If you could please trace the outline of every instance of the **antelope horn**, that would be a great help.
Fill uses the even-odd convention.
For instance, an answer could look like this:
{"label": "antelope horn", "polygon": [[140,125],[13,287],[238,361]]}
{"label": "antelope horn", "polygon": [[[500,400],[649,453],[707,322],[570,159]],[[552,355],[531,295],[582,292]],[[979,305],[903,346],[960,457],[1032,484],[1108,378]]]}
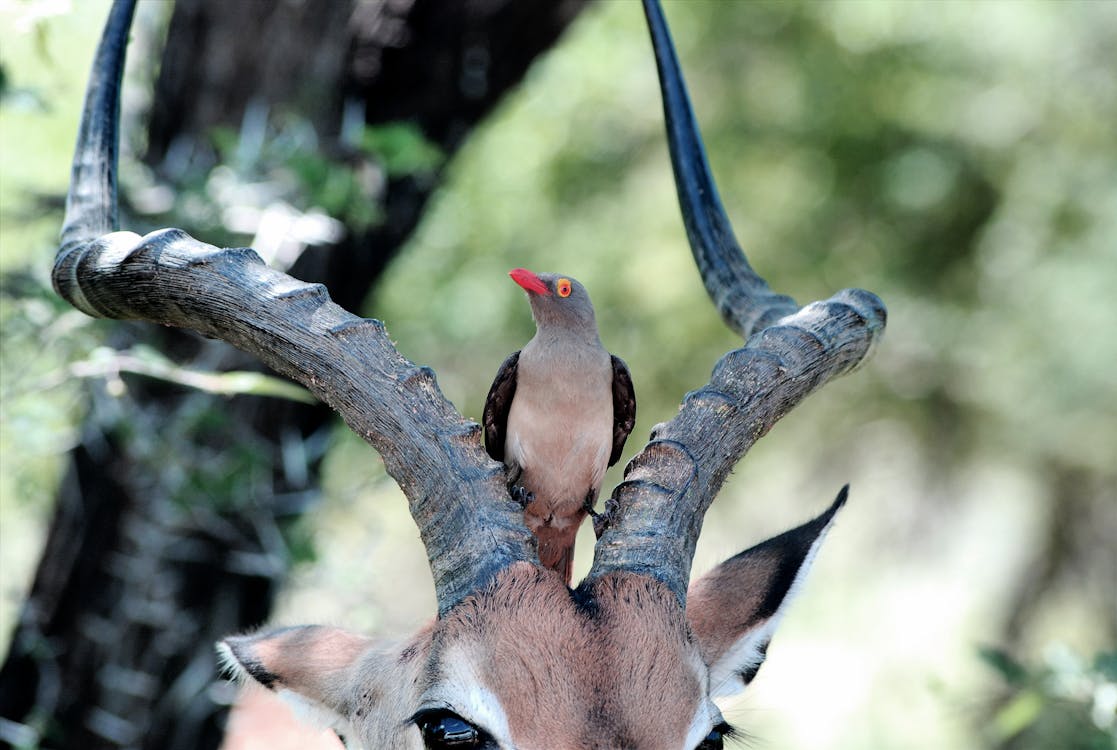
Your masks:
{"label": "antelope horn", "polygon": [[606,503],[606,527],[596,545],[594,562],[586,581],[622,571],[649,576],[664,582],[684,606],[694,551],[705,513],[730,470],[759,437],[801,400],[830,379],[853,369],[866,358],[885,327],[886,310],[877,296],[862,290],[844,290],[828,300],[799,308],[791,298],[773,293],[747,262],[721,206],[667,27],[658,0],[643,0],[660,76],[667,134],[682,212],[693,253],[709,294],[729,326],[747,339],[745,346],[723,356],[715,366],[709,384],[688,395],[675,418],[654,428],[648,445],[626,468],[625,479]]}
{"label": "antelope horn", "polygon": [[252,249],[220,249],[195,240],[179,229],[163,229],[142,237],[130,232],[116,232],[116,174],[120,83],[134,1],[117,0],[105,27],[87,91],[76,150],[61,244],[53,270],[54,287],[67,301],[91,315],[121,319],[137,319],[185,328],[225,341],[256,356],[272,368],[300,382],[339,413],[348,425],[381,453],[389,473],[403,489],[427,551],[441,613],[486,584],[504,567],[520,560],[538,564],[533,538],[523,523],[521,507],[508,497],[502,466],[488,458],[480,443],[480,426],[463,418],[439,391],[433,371],[409,362],[393,347],[381,322],[358,318],[333,303],[323,285],[305,283],[269,268]]}
{"label": "antelope horn", "polygon": [[117,227],[117,188],[116,171],[118,159],[120,90],[124,66],[126,44],[135,9],[135,0],[117,0],[112,7],[95,58],[85,96],[73,162],[61,240],[63,248],[112,231]]}
{"label": "antelope horn", "polygon": [[795,312],[799,307],[791,297],[773,292],[765,281],[751,267],[735,236],[710,170],[702,141],[670,34],[658,0],[645,0],[644,6],[652,41],[661,87],[668,143],[680,207],[691,250],[709,295],[728,326],[747,339],[752,332],[773,323],[781,317]]}

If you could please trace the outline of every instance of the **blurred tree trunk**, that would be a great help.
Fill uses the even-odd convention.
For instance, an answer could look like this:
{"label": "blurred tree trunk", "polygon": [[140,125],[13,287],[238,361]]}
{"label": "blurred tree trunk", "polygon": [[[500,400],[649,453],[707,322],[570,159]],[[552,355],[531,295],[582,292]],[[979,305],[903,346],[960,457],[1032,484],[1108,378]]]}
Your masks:
{"label": "blurred tree trunk", "polygon": [[1114,573],[1117,569],[1117,517],[1113,505],[1117,492],[1114,474],[1105,475],[1070,466],[1060,460],[1050,460],[1042,473],[1049,481],[1046,506],[1047,518],[1043,526],[1043,535],[1007,597],[1006,613],[1001,625],[1002,639],[1010,652],[1023,653],[1030,626],[1036,622],[1045,606],[1074,590],[1087,592],[1086,600],[1095,603],[1095,614],[1105,642],[1117,644],[1117,589],[1114,585]]}
{"label": "blurred tree trunk", "polygon": [[[217,748],[225,716],[211,644],[223,635],[265,621],[293,556],[285,533],[318,496],[320,464],[332,420],[326,407],[248,396],[227,399],[158,382],[130,379],[94,385],[90,408],[61,489],[42,559],[0,677],[0,741],[49,748]],[[262,103],[267,111],[295,111],[315,125],[324,154],[336,144],[347,106],[371,124],[408,120],[448,156],[577,14],[585,0],[527,3],[512,0],[466,3],[421,0],[279,3],[268,0],[177,0],[149,116],[147,162],[172,179],[214,158],[207,144],[214,126],[238,127],[250,102]],[[382,270],[416,226],[438,177],[391,175],[382,190],[382,221],[369,230],[349,230],[337,244],[306,248],[290,270],[297,278],[325,283],[339,305],[357,310]],[[183,333],[121,323],[108,334],[113,347],[155,344],[183,365],[205,369],[245,369],[255,366],[239,351]]]}

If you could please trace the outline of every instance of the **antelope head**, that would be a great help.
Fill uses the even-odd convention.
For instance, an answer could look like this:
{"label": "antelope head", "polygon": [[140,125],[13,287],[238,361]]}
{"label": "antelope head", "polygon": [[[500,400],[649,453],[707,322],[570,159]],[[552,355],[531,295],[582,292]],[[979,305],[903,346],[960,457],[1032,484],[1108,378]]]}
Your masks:
{"label": "antelope head", "polygon": [[693,553],[704,515],[732,466],[784,413],[829,379],[852,369],[866,357],[885,324],[885,309],[875,294],[853,289],[801,308],[789,297],[773,293],[749,265],[735,239],[712,179],[668,32],[657,0],[644,0],[661,82],[668,138],[683,217],[697,266],[722,317],[745,341],[715,364],[709,384],[687,395],[676,417],[655,428],[607,503],[589,575],[573,590],[540,565],[520,507],[509,498],[502,469],[482,449],[479,426],[463,418],[440,393],[431,370],[413,365],[395,350],[379,321],[357,319],[332,303],[325,290],[267,268],[252,250],[212,248],[173,228],[141,236],[115,230],[118,91],[133,0],[117,0],[106,27],[86,98],[54,281],[58,293],[90,315],[146,320],[189,328],[246,349],[330,403],[383,456],[387,469],[403,489],[427,551],[438,600],[438,617],[417,635],[397,641],[378,640],[333,627],[305,626],[231,637],[218,645],[225,664],[234,673],[276,692],[314,719],[364,748],[614,748],[711,750],[731,731],[712,699],[742,690],[757,673],[774,630],[847,494],[812,521],[742,552],[689,584]]}

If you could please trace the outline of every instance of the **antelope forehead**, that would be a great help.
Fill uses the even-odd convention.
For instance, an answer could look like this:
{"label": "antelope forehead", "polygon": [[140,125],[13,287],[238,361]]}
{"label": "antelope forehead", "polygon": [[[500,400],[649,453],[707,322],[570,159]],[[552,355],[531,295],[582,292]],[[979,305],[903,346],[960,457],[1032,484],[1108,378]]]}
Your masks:
{"label": "antelope forehead", "polygon": [[[629,663],[617,663],[609,658],[592,671],[587,660],[575,659],[581,666],[573,665],[556,650],[541,647],[535,657],[501,659],[498,673],[491,673],[494,661],[480,644],[456,644],[444,649],[438,662],[439,680],[421,695],[420,707],[443,707],[491,734],[500,748],[534,748],[542,740],[547,748],[599,746],[617,746],[692,750],[722,718],[705,693],[706,669],[700,658],[663,658],[663,653],[644,654]],[[660,673],[653,679],[634,679],[638,673],[651,678],[646,670],[659,671],[666,662],[675,662],[672,676]],[[618,746],[609,738],[627,738]]]}

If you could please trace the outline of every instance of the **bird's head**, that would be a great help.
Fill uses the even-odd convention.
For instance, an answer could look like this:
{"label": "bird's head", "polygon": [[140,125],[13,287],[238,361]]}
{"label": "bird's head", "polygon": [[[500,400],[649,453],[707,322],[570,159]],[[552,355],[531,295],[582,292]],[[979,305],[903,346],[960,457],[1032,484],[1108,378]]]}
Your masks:
{"label": "bird's head", "polygon": [[510,277],[526,291],[537,327],[564,327],[579,331],[584,331],[596,337],[597,333],[593,307],[585,287],[575,279],[558,273],[535,273],[523,268],[516,268],[509,272]]}

